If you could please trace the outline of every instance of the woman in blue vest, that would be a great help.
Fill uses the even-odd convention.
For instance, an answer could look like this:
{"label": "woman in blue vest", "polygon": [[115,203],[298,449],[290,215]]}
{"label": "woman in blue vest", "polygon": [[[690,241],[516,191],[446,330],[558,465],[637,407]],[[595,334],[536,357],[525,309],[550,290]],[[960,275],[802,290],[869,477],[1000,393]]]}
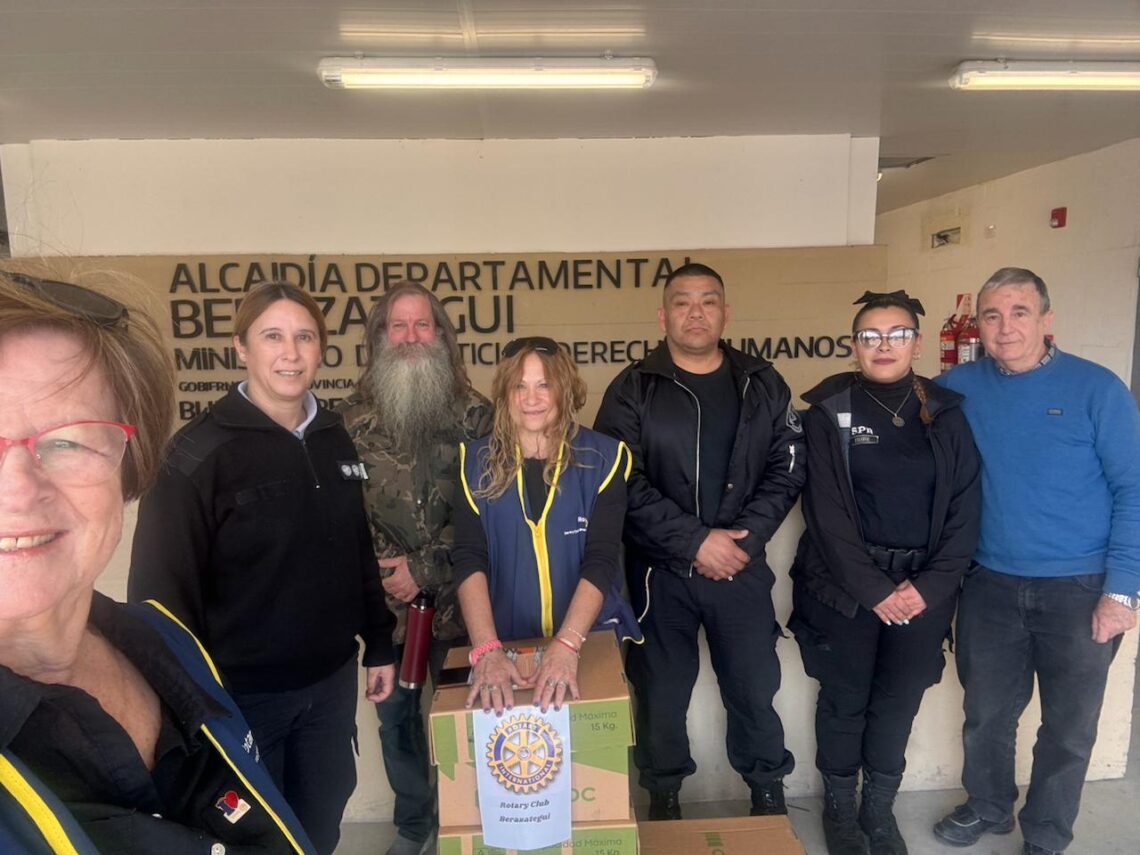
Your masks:
{"label": "woman in blue vest", "polygon": [[[454,568],[462,612],[472,643],[473,684],[467,702],[500,712],[514,704],[513,687],[534,687],[534,699],[543,709],[579,697],[577,667],[580,648],[590,630],[612,628],[620,637],[641,638],[631,608],[621,595],[619,553],[626,501],[625,481],[631,467],[630,451],[623,443],[579,426],[573,419],[586,400],[586,387],[569,355],[548,337],[514,339],[505,346],[493,381],[494,425],[490,436],[461,447],[463,497],[455,502]],[[501,642],[534,637],[550,638],[537,672],[527,681],[503,652]]]}
{"label": "woman in blue vest", "polygon": [[309,853],[314,849],[262,766],[247,724],[221,684],[215,667],[195,638],[157,602],[124,607],[93,590],[121,538],[125,502],[137,498],[157,474],[174,411],[173,378],[159,330],[149,318],[98,292],[63,282],[0,272],[0,853],[160,852],[169,855],[210,852]]}

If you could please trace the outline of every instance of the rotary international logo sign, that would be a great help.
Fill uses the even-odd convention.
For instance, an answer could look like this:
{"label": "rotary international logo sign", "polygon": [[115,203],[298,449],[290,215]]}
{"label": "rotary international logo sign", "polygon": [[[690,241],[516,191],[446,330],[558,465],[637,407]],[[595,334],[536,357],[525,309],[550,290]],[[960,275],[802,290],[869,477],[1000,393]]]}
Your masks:
{"label": "rotary international logo sign", "polygon": [[472,711],[474,738],[483,758],[475,765],[478,797],[484,844],[507,849],[530,850],[557,845],[571,837],[571,790],[569,706],[565,704],[561,710],[550,709],[545,713],[536,707],[516,711],[501,718],[489,712]]}
{"label": "rotary international logo sign", "polygon": [[558,772],[563,756],[562,741],[550,725],[539,717],[525,714],[512,717],[494,729],[487,744],[486,758],[492,774],[507,789],[519,793],[536,792],[546,787]]}

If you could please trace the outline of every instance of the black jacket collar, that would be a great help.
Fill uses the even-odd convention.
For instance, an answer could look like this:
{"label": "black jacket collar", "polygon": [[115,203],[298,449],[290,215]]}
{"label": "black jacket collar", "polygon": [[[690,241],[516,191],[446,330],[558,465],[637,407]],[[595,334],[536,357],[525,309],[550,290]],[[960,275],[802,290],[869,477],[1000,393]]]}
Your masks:
{"label": "black jacket collar", "polygon": [[[809,404],[823,406],[828,409],[836,409],[831,405],[836,398],[848,392],[856,385],[857,377],[856,372],[848,371],[828,377],[800,397]],[[928,398],[928,410],[932,417],[937,417],[939,412],[959,406],[965,396],[937,384],[928,379],[919,377]]]}
{"label": "black jacket collar", "polygon": [[[171,711],[185,737],[191,737],[208,718],[230,714],[207,691],[192,680],[154,630],[128,612],[120,605],[95,591],[88,622],[132,662]],[[0,749],[8,746],[37,707],[51,691],[52,687],[20,675],[0,664]]]}
{"label": "black jacket collar", "polygon": [[[242,394],[235,383],[229,390],[225,396],[213,404],[210,410],[212,416],[218,424],[226,428],[268,430],[285,430]],[[306,434],[342,423],[340,417],[318,404],[318,412],[306,430]]]}
{"label": "black jacket collar", "polygon": [[[721,340],[718,345],[728,362],[733,376],[738,378],[771,367],[771,363],[761,358],[746,354],[728,345],[725,341]],[[640,369],[647,373],[657,374],[671,379],[675,377],[678,369],[672,359],[667,342],[663,341],[640,362]]]}

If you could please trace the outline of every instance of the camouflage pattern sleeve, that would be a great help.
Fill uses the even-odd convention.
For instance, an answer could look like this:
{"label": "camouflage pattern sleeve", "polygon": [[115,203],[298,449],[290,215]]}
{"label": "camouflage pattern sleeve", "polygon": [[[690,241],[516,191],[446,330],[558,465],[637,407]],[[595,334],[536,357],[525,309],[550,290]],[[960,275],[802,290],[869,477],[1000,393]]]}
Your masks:
{"label": "camouflage pattern sleeve", "polygon": [[[430,442],[410,450],[403,447],[387,432],[379,415],[354,393],[338,407],[369,475],[364,485],[365,507],[376,557],[406,557],[412,578],[420,588],[429,590],[436,596],[435,636],[449,640],[464,635],[452,578],[450,551],[453,540],[451,507],[458,481],[458,443],[484,434],[491,428],[491,403],[474,391],[456,404],[452,424],[442,425]],[[393,638],[399,644],[404,638],[406,617],[404,604],[388,596],[388,606],[399,620]]]}

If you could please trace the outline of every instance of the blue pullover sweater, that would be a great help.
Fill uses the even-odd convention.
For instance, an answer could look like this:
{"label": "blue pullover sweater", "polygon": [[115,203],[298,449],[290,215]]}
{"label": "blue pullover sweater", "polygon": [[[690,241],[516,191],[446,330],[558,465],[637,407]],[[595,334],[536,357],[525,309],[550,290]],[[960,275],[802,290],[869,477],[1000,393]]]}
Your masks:
{"label": "blue pullover sweater", "polygon": [[1058,350],[1049,363],[1021,374],[1002,375],[992,357],[962,365],[937,380],[942,384],[965,395],[964,409],[982,459],[982,520],[976,560],[987,568],[1012,575],[1050,577],[1105,573],[1104,591],[1132,595],[1140,591],[1140,413],[1127,387],[1107,368]]}

